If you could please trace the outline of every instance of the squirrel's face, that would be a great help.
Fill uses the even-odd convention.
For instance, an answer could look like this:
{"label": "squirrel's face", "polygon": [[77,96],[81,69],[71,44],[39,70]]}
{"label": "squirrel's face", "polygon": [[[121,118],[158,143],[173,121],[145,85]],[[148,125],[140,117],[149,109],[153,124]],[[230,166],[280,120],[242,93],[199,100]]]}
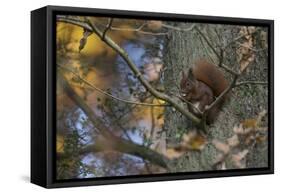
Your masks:
{"label": "squirrel's face", "polygon": [[192,93],[194,89],[195,84],[192,80],[188,79],[187,80],[181,83],[180,89],[181,95],[185,97],[189,95],[188,94]]}

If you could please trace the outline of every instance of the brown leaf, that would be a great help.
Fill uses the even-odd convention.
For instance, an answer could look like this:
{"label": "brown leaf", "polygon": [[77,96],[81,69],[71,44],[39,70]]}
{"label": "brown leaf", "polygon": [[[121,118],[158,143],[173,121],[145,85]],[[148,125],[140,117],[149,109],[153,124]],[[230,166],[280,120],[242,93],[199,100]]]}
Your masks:
{"label": "brown leaf", "polygon": [[244,129],[251,128],[256,128],[257,126],[257,120],[255,119],[247,119],[243,121],[242,124],[242,125]]}
{"label": "brown leaf", "polygon": [[266,140],[267,140],[266,136],[257,136],[256,139],[257,143],[261,143],[265,141]]}
{"label": "brown leaf", "polygon": [[232,160],[235,166],[239,168],[244,168],[244,165],[242,165],[241,161],[245,158],[249,151],[246,149],[236,154],[233,154],[232,156]]}
{"label": "brown leaf", "polygon": [[246,70],[250,63],[254,61],[255,57],[255,54],[252,52],[248,53],[250,54],[243,55],[242,59],[240,61],[240,71],[243,72]]}
{"label": "brown leaf", "polygon": [[147,27],[153,31],[157,31],[157,30],[161,29],[162,25],[162,21],[158,21],[152,20],[153,21],[149,21],[147,25]]}
{"label": "brown leaf", "polygon": [[190,148],[193,150],[199,150],[199,151],[204,149],[204,148],[206,144],[207,143],[206,138],[202,137],[204,136],[198,135],[190,142]]}
{"label": "brown leaf", "polygon": [[229,145],[221,142],[217,140],[213,140],[212,142],[213,144],[217,149],[225,154],[228,154],[230,150],[230,149]]}
{"label": "brown leaf", "polygon": [[245,144],[248,145],[252,143],[255,139],[255,136],[253,135],[248,135],[245,140]]}
{"label": "brown leaf", "polygon": [[181,144],[185,149],[190,150],[198,150],[198,151],[202,150],[205,146],[207,142],[206,138],[201,135],[197,134],[197,132],[196,131],[192,131],[187,134],[184,134],[183,137],[183,142],[182,140]]}
{"label": "brown leaf", "polygon": [[235,134],[241,135],[239,134],[244,134],[244,130],[242,124],[238,125],[240,126],[235,125],[237,126],[234,126],[233,130]]}
{"label": "brown leaf", "polygon": [[229,146],[234,147],[238,145],[239,144],[239,140],[237,135],[236,134],[231,137],[227,139],[227,142]]}
{"label": "brown leaf", "polygon": [[191,150],[200,151],[204,148],[207,142],[205,137],[204,137],[200,135],[194,130],[195,131],[191,131],[188,133],[183,135],[183,137],[181,143],[177,146],[175,146],[172,148],[167,149],[166,154],[168,158],[172,159],[180,157],[185,153]]}
{"label": "brown leaf", "polygon": [[256,27],[252,26],[249,26],[248,28],[248,32],[249,34],[253,34],[256,30]]}
{"label": "brown leaf", "polygon": [[257,120],[257,126],[260,125],[260,124],[262,120],[264,116],[265,118],[266,112],[267,114],[266,110],[262,110],[259,114],[256,120]]}
{"label": "brown leaf", "polygon": [[189,143],[195,136],[196,138],[197,132],[194,130],[187,133],[188,134],[183,134],[183,142],[184,144]]}
{"label": "brown leaf", "polygon": [[79,52],[81,52],[81,51],[85,46],[87,42],[87,38],[93,33],[89,31],[85,29],[84,28],[83,36],[80,40],[79,48]]}

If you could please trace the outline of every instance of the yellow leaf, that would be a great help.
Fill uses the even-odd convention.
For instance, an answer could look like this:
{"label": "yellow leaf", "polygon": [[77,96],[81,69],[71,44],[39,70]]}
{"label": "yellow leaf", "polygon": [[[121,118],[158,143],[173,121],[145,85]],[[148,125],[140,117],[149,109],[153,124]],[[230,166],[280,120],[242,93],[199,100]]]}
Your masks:
{"label": "yellow leaf", "polygon": [[57,135],[56,142],[56,152],[59,153],[63,153],[64,151],[64,137],[60,135]]}
{"label": "yellow leaf", "polygon": [[205,147],[206,143],[207,143],[206,138],[202,137],[204,136],[198,135],[192,139],[190,143],[190,148],[193,150],[201,150]]}
{"label": "yellow leaf", "polygon": [[247,129],[248,128],[256,128],[257,126],[257,120],[255,119],[247,119],[243,121],[242,124],[243,128]]}
{"label": "yellow leaf", "polygon": [[173,148],[169,148],[168,150],[167,148],[166,155],[165,153],[166,157],[168,157],[170,159],[175,159],[181,157],[184,153],[184,151],[177,151],[177,150]]}

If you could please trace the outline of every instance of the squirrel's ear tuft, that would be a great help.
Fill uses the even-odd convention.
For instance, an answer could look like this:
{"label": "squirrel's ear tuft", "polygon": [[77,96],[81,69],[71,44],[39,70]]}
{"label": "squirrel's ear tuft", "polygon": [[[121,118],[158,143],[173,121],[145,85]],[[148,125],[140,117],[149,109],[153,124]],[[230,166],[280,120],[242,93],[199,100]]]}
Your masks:
{"label": "squirrel's ear tuft", "polygon": [[187,75],[188,79],[193,80],[195,80],[195,78],[192,71],[192,68],[189,68],[188,73],[188,77]]}

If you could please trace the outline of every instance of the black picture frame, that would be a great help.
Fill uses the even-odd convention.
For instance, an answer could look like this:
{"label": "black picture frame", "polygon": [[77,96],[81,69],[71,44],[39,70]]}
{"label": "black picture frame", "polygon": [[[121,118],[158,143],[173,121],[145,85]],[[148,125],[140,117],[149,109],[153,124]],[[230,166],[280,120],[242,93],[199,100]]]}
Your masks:
{"label": "black picture frame", "polygon": [[[274,20],[268,20],[206,16],[160,13],[98,9],[52,6],[47,6],[31,12],[31,182],[38,185],[48,188],[111,184],[129,183],[155,181],[161,181],[202,178],[225,177],[247,175],[270,174],[274,174],[274,75]],[[269,61],[269,127],[268,168],[261,168],[217,171],[176,173],[170,174],[143,175],[120,177],[110,177],[68,180],[56,180],[55,175],[55,143],[56,101],[55,94],[56,83],[55,52],[56,48],[55,37],[55,20],[57,14],[65,14],[99,16],[135,18],[161,20],[186,21],[209,23],[251,25],[268,27]]]}

